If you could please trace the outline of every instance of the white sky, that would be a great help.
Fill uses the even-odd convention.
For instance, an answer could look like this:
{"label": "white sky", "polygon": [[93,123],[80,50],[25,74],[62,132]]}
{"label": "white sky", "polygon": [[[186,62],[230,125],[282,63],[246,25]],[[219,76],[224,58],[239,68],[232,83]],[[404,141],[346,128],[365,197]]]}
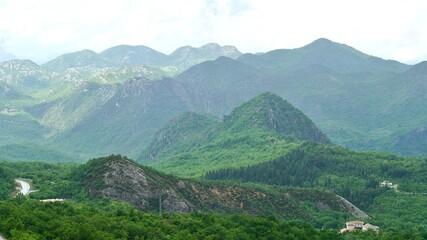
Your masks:
{"label": "white sky", "polygon": [[300,47],[322,37],[351,46],[366,53],[388,59],[393,59],[408,63],[416,63],[427,59],[427,0],[298,0],[131,0],[0,0],[0,48],[23,58],[27,58],[42,63],[64,53],[86,49],[91,49],[98,52],[118,44],[144,45],[168,54],[180,46],[189,45],[197,47],[213,41],[222,45],[233,45],[243,52],[263,52],[280,48],[293,48]]}

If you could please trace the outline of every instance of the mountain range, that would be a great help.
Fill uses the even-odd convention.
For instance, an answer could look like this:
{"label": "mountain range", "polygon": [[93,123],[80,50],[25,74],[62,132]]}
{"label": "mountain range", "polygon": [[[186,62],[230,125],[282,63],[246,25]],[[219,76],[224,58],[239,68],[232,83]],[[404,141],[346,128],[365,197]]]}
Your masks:
{"label": "mountain range", "polygon": [[[427,67],[424,62],[412,66],[367,55],[349,46],[324,39],[319,39],[308,45],[297,49],[281,49],[259,54],[242,54],[234,47],[208,44],[199,48],[183,47],[168,55],[156,51],[144,46],[116,46],[99,53],[88,50],[62,55],[40,66],[29,60],[13,60],[0,63],[0,126],[2,130],[0,147],[32,144],[27,157],[33,159],[31,153],[47,148],[55,151],[55,159],[62,151],[65,160],[71,155],[77,160],[114,153],[119,153],[142,159],[156,132],[177,115],[189,111],[221,118],[246,101],[264,92],[271,92],[283,98],[306,114],[330,139],[332,143],[356,149],[383,151],[408,155],[427,155],[426,136],[423,132],[427,119],[425,95]],[[2,159],[16,159],[2,151]]]}

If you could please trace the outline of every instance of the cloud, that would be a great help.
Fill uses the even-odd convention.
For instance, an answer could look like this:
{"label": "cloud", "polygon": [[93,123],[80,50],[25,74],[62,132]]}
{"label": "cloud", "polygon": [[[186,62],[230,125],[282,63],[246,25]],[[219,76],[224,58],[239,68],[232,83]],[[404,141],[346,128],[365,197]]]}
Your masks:
{"label": "cloud", "polygon": [[185,45],[200,46],[208,42],[233,45],[245,52],[253,52],[266,51],[279,48],[291,48],[300,47],[322,37],[350,45],[369,54],[412,63],[427,59],[427,50],[425,46],[427,39],[427,2],[419,0],[401,1],[396,0],[358,1],[346,1],[332,0],[318,1],[312,0],[290,1],[262,0],[183,0],[179,1],[161,0],[152,1],[130,0],[115,1],[101,0],[84,1],[80,0],[40,0],[36,1],[26,0],[5,0],[0,2],[0,31],[3,41],[3,46],[7,51],[24,58],[28,58],[41,62],[46,61],[63,53],[85,49],[100,51],[112,46],[120,44],[145,45],[168,54],[178,47]]}

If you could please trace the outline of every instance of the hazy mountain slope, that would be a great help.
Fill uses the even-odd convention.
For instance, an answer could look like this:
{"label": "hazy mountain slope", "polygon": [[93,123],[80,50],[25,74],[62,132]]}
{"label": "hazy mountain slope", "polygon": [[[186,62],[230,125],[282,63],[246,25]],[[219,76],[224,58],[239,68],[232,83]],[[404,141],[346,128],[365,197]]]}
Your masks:
{"label": "hazy mountain slope", "polygon": [[401,72],[409,68],[407,65],[394,61],[389,61],[385,60],[365,54],[347,45],[333,42],[327,39],[318,39],[312,43],[300,48],[289,50],[275,50],[262,54],[245,54],[238,58],[239,61],[259,67],[270,68],[291,68],[296,69],[313,65],[322,65],[340,73],[354,73],[367,72],[378,73]]}
{"label": "hazy mountain slope", "polygon": [[427,149],[426,151],[427,144],[427,129],[424,125],[420,127],[403,134],[400,134],[392,143],[389,149],[394,152],[407,155],[422,156],[427,156]]}
{"label": "hazy mountain slope", "polygon": [[377,91],[383,91],[384,87],[388,89],[386,96],[387,100],[383,107],[376,115],[378,124],[388,133],[385,137],[379,136],[373,144],[377,146],[384,146],[389,151],[401,154],[408,154],[427,155],[427,146],[425,137],[422,129],[426,126],[427,120],[427,62],[423,62],[413,66],[410,70],[385,80],[382,85],[377,86]]}
{"label": "hazy mountain slope", "polygon": [[120,45],[107,49],[100,53],[100,57],[101,56],[118,65],[124,65],[133,66],[140,65],[157,66],[161,66],[167,59],[167,55],[164,54],[152,49],[142,45],[136,46]]}
{"label": "hazy mountain slope", "polygon": [[168,67],[174,69],[174,71],[182,71],[192,66],[208,60],[213,60],[221,56],[236,58],[242,54],[234,46],[221,46],[214,43],[210,43],[198,48],[187,46],[179,48],[169,55],[164,54],[148,47],[140,45],[139,46],[121,45],[115,46],[98,53],[91,50],[84,50],[62,55],[42,65],[47,69],[58,72],[60,72],[71,68],[88,67],[102,68],[109,67],[134,66]]}
{"label": "hazy mountain slope", "polygon": [[2,100],[0,106],[1,109],[5,108],[7,103],[7,101],[19,99],[23,98],[23,96],[15,90],[6,84],[7,83],[0,82],[0,99]]}
{"label": "hazy mountain slope", "polygon": [[50,70],[59,71],[59,72],[65,70],[69,68],[82,67],[95,67],[100,68],[112,66],[114,65],[109,61],[95,52],[91,50],[84,50],[75,52],[62,55],[42,65],[46,68]]}
{"label": "hazy mountain slope", "polygon": [[234,59],[241,55],[241,53],[235,47],[231,46],[221,46],[215,43],[211,43],[201,46],[203,47],[196,48],[189,46],[181,47],[177,49],[172,53],[168,57],[167,64],[179,67],[179,68],[184,69],[202,62],[210,60],[214,60],[219,57],[223,56],[225,57],[229,57]]}
{"label": "hazy mountain slope", "polygon": [[154,133],[172,117],[186,109],[192,109],[192,101],[187,98],[186,89],[176,81],[172,79],[164,79],[160,81],[151,81],[143,79],[131,79],[123,85],[117,85],[112,95],[106,94],[107,100],[96,109],[92,109],[87,116],[76,124],[71,128],[55,137],[54,141],[62,146],[70,146],[71,150],[75,148],[76,154],[82,153],[92,157],[101,154],[107,154],[113,152],[124,153],[141,152],[144,147],[148,144]]}
{"label": "hazy mountain slope", "polygon": [[52,162],[73,162],[79,160],[79,159],[75,157],[59,151],[55,149],[49,148],[45,146],[41,146],[31,143],[25,142],[27,143],[16,144],[12,144],[0,146],[0,161],[29,161]]}
{"label": "hazy mountain slope", "polygon": [[153,159],[161,157],[159,154],[168,156],[173,152],[177,151],[175,146],[193,137],[197,134],[205,130],[209,127],[219,122],[219,120],[213,117],[209,116],[200,115],[196,113],[192,112],[186,112],[177,116],[170,121],[156,133],[147,149],[144,152],[140,158],[143,159]]}
{"label": "hazy mountain slope", "polygon": [[40,66],[33,62],[29,60],[13,60],[0,63],[0,83],[7,85],[17,91],[24,93],[34,92],[48,86],[50,78],[50,76],[48,72]]}
{"label": "hazy mountain slope", "polygon": [[26,110],[40,119],[40,123],[50,130],[49,136],[53,136],[70,129],[76,125],[105,103],[116,93],[118,86],[116,85],[103,85],[89,82],[81,87],[74,89],[72,94],[56,99],[52,101],[33,106]]}
{"label": "hazy mountain slope", "polygon": [[[309,45],[296,50],[278,50],[266,54],[254,56],[253,62],[244,60],[246,56],[241,56],[238,60],[255,66],[241,65],[230,59],[219,59],[212,62],[207,62],[193,67],[176,77],[183,82],[190,82],[200,96],[203,103],[210,105],[210,113],[220,116],[226,114],[241,103],[264,91],[271,91],[285,98],[309,116],[324,131],[330,136],[333,142],[358,149],[390,150],[392,139],[405,132],[421,127],[425,122],[423,116],[427,116],[421,109],[426,109],[423,105],[423,79],[422,70],[417,71],[417,77],[407,77],[414,71],[409,66],[392,61],[387,61],[367,55],[345,45],[334,43],[328,40],[321,39]],[[418,79],[418,83],[414,80],[409,79]]]}
{"label": "hazy mountain slope", "polygon": [[[312,141],[326,143],[330,143],[329,139],[301,112],[279,97],[270,93],[265,93],[254,98],[237,108],[228,116],[224,117],[222,122],[215,124],[207,125],[205,129],[198,129],[191,133],[185,135],[178,141],[166,142],[161,138],[155,138],[148,149],[147,148],[141,158],[152,166],[167,172],[183,176],[199,176],[206,171],[220,168],[244,166],[274,159],[298,145],[300,141]],[[171,131],[180,128],[180,122],[190,122],[184,119],[178,122],[173,120],[156,135],[172,135]],[[185,133],[189,131],[184,128]]]}
{"label": "hazy mountain slope", "polygon": [[[216,60],[203,63],[195,66],[177,76],[178,80],[191,87],[193,94],[197,94],[199,100],[196,104],[203,104],[208,113],[219,116],[227,114],[234,108],[253,97],[265,91],[271,91],[283,97],[307,114],[311,118],[336,141],[340,143],[356,138],[363,138],[363,131],[360,127],[360,122],[373,121],[365,117],[370,117],[372,112],[375,112],[375,106],[380,105],[381,101],[375,101],[380,97],[371,90],[370,82],[365,83],[355,82],[357,77],[338,73],[321,65],[313,65],[306,68],[284,70],[279,72],[266,69],[259,69],[240,63],[228,58],[219,58]],[[375,103],[370,103],[373,98]],[[364,80],[367,74],[363,74]]]}
{"label": "hazy mountain slope", "polygon": [[28,142],[32,141],[37,142],[41,141],[43,139],[43,135],[47,133],[47,129],[46,129],[37,121],[29,115],[21,112],[14,112],[8,113],[3,110],[0,113],[0,127],[1,131],[0,138],[0,145]]}
{"label": "hazy mountain slope", "polygon": [[184,84],[188,89],[193,98],[198,100],[194,103],[200,111],[219,116],[228,114],[237,106],[262,92],[267,91],[269,87],[267,81],[269,73],[246,64],[241,63],[226,57],[220,57],[212,61],[207,61],[192,67],[177,76],[176,79]]}
{"label": "hazy mountain slope", "polygon": [[[136,66],[110,67],[111,61],[100,55],[105,54],[119,61],[131,54],[130,59],[137,61],[146,48],[141,46],[118,46],[99,54],[88,50],[64,55],[43,66],[27,61],[8,61],[0,64],[0,94],[2,109],[16,109],[23,113],[30,112],[43,128],[49,129],[54,138],[48,141],[69,148],[82,147],[84,153],[108,153],[115,150],[137,156],[150,141],[155,132],[175,115],[190,110],[219,117],[227,115],[237,106],[263,92],[270,91],[284,98],[307,115],[335,143],[358,149],[384,150],[407,153],[398,149],[402,144],[393,145],[402,134],[410,133],[424,126],[426,121],[423,64],[412,67],[392,61],[387,61],[364,54],[350,47],[324,39],[320,39],[302,48],[291,50],[279,50],[251,57],[241,55],[237,61],[225,56],[193,66],[173,79],[160,80],[164,76],[173,75],[177,72],[164,69]],[[222,55],[233,57],[240,55],[235,48],[209,44],[200,48],[184,48],[166,58],[175,58],[179,63],[204,61]],[[137,76],[160,81],[149,86],[158,86],[155,91],[160,97],[153,101],[148,96],[135,94],[136,89],[127,100],[119,96],[124,82],[133,76]],[[99,89],[113,89],[112,84],[118,84],[110,95],[92,88],[93,81],[103,86]],[[49,70],[49,64],[57,66],[50,68],[63,70]],[[164,106],[165,112],[154,106]],[[111,143],[106,139],[117,139]],[[67,140],[65,136],[76,137]],[[158,52],[150,52],[159,57]],[[133,126],[128,128],[121,124]],[[97,136],[102,132],[102,137]]]}

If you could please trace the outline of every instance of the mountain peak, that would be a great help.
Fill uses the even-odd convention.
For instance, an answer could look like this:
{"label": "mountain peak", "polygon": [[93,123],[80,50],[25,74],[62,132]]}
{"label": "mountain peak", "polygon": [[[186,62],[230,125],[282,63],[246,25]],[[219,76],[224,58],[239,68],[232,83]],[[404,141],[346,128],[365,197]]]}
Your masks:
{"label": "mountain peak", "polygon": [[69,68],[80,67],[106,67],[112,65],[107,60],[95,52],[91,50],[86,49],[79,51],[62,55],[42,65],[49,69],[59,71],[65,70]]}
{"label": "mountain peak", "polygon": [[132,65],[130,66],[137,65],[161,65],[166,59],[167,55],[166,55],[151,48],[141,45],[134,46],[128,45],[119,45],[114,47],[109,48],[100,53],[101,56],[105,58],[118,65]]}
{"label": "mountain peak", "polygon": [[199,48],[199,49],[206,50],[216,50],[221,49],[221,46],[219,44],[215,43],[208,43],[204,45]]}
{"label": "mountain peak", "polygon": [[316,40],[311,43],[312,44],[336,44],[338,43],[334,42],[333,41],[326,38],[320,38]]}
{"label": "mountain peak", "polygon": [[178,48],[174,52],[169,55],[172,64],[179,65],[184,65],[186,68],[188,64],[193,65],[206,61],[215,59],[222,56],[228,57],[234,59],[235,59],[242,54],[235,47],[231,46],[221,46],[216,43],[209,43],[197,48],[195,48],[190,46],[186,46]]}
{"label": "mountain peak", "polygon": [[252,127],[258,127],[270,129],[282,135],[286,138],[298,140],[319,142],[329,144],[330,142],[327,136],[318,129],[312,121],[299,110],[294,107],[284,99],[270,92],[266,92],[248,101],[237,108],[228,116],[226,117],[225,124],[228,128],[239,131]]}

